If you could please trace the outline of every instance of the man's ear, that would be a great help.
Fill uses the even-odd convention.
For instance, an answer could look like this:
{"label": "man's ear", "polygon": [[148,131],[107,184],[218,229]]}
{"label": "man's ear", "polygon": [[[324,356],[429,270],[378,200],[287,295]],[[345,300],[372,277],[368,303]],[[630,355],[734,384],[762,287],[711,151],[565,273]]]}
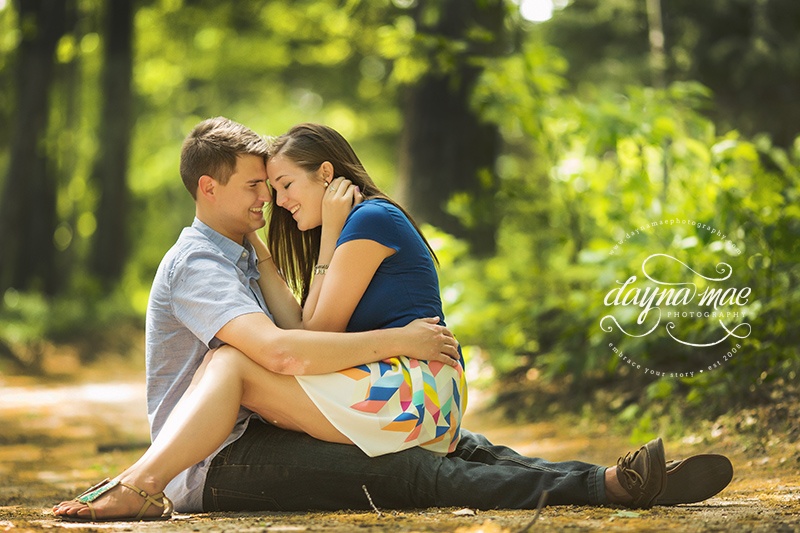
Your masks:
{"label": "man's ear", "polygon": [[202,175],[198,181],[198,188],[197,192],[198,196],[202,196],[208,199],[208,198],[213,197],[216,191],[217,182],[210,176],[206,175]]}

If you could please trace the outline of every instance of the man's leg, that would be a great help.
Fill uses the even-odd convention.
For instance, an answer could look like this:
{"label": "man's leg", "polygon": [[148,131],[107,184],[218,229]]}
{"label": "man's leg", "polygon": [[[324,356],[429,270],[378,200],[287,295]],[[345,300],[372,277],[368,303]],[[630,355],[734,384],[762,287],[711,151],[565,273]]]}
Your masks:
{"label": "man's leg", "polygon": [[608,468],[579,461],[550,462],[543,459],[524,456],[507,446],[492,444],[485,436],[462,429],[461,439],[456,449],[448,456],[472,463],[482,464],[493,467],[490,472],[499,467],[523,469],[536,473],[535,477],[539,483],[534,493],[538,496],[544,489],[548,491],[547,504],[551,505],[570,504],[598,504],[609,503],[606,488],[605,475]]}
{"label": "man's leg", "polygon": [[[370,509],[367,493],[378,508],[419,508],[441,506],[467,506],[475,508],[535,508],[544,489],[549,492],[547,504],[604,504],[603,467],[577,462],[552,463],[528,458],[521,462],[510,456],[491,463],[465,459],[453,454],[444,458],[418,448],[378,457],[370,458],[354,446],[326,443],[303,434],[286,431],[252,420],[247,431],[241,438],[224,449],[213,461],[208,474],[204,495],[204,510],[305,510]],[[502,448],[482,445],[466,455],[473,456]],[[480,438],[467,436],[477,444]]]}

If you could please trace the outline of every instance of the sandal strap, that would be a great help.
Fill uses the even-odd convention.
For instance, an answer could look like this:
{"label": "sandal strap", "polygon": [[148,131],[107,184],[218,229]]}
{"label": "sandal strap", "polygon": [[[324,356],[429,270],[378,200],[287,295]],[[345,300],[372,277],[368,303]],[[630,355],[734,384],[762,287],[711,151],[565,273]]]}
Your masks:
{"label": "sandal strap", "polygon": [[91,487],[87,489],[76,497],[76,499],[83,496],[96,489],[102,486],[111,481],[110,478],[105,478],[105,479],[99,482]]}
{"label": "sandal strap", "polygon": [[106,479],[88,489],[75,498],[76,501],[88,504],[118,485],[119,481],[106,478]]}
{"label": "sandal strap", "polygon": [[107,478],[102,481],[94,485],[76,497],[75,501],[86,504],[91,514],[92,521],[96,521],[97,517],[94,506],[92,502],[119,484],[119,481],[115,480],[113,481]]}
{"label": "sandal strap", "polygon": [[155,506],[162,509],[161,517],[167,517],[171,516],[173,512],[173,505],[170,499],[165,495],[163,491],[152,495],[141,489],[133,485],[107,478],[91,487],[75,498],[75,501],[86,504],[91,514],[92,521],[97,521],[97,516],[96,511],[92,502],[112,489],[118,486],[122,486],[136,493],[145,500],[134,520],[141,520],[150,506]]}
{"label": "sandal strap", "polygon": [[97,517],[96,512],[94,506],[91,501],[86,501],[88,502],[84,502],[90,510],[91,516],[92,521],[96,521]]}
{"label": "sandal strap", "polygon": [[135,492],[145,500],[139,512],[135,518],[135,520],[140,520],[144,515],[151,505],[161,508],[162,510],[161,516],[171,515],[173,507],[171,501],[165,495],[163,491],[152,495],[137,487],[126,483],[121,483],[121,485]]}

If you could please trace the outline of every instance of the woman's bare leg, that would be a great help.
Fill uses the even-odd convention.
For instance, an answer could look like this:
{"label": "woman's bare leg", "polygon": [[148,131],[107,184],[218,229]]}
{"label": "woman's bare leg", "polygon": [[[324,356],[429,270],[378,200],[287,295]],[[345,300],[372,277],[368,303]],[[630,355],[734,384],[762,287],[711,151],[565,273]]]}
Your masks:
{"label": "woman's bare leg", "polygon": [[[283,428],[305,432],[319,439],[333,442],[350,443],[319,411],[292,376],[279,375],[268,371],[234,348],[224,347],[215,352],[201,369],[202,373],[176,407],[152,445],[138,461],[119,476],[120,481],[136,486],[151,494],[160,493],[177,474],[209,456],[224,442],[234,425],[241,404],[260,414],[268,421]],[[137,513],[144,500],[128,489],[114,489],[93,503],[99,517],[129,516]],[[73,500],[59,504],[53,509],[56,515],[89,516],[90,512],[87,506]],[[160,511],[154,508],[153,515]]]}

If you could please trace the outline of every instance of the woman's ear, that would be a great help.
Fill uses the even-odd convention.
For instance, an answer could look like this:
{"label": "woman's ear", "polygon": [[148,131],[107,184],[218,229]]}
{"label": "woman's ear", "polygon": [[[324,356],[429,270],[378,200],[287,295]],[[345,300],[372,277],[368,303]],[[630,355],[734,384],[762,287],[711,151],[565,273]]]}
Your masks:
{"label": "woman's ear", "polygon": [[334,173],[334,168],[332,164],[328,161],[324,161],[319,168],[319,175],[325,182],[329,183],[335,178]]}

